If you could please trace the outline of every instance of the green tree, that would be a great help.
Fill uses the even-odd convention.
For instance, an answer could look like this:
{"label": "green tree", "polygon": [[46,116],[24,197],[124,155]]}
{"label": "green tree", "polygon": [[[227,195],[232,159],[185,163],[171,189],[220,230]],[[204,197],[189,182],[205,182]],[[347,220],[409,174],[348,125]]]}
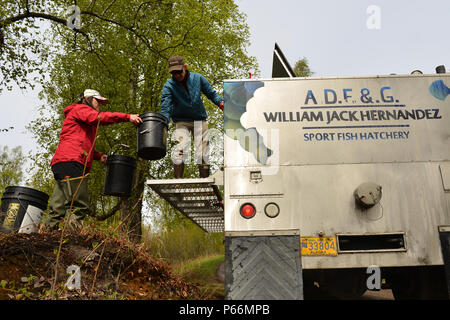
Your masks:
{"label": "green tree", "polygon": [[7,146],[3,146],[1,150],[0,159],[0,198],[4,191],[7,186],[16,185],[22,182],[23,176],[23,172],[22,168],[25,162],[25,159],[22,153],[21,145],[11,149]]}
{"label": "green tree", "polygon": [[298,60],[295,64],[294,69],[294,71],[298,77],[309,77],[313,75],[314,73],[310,68],[308,61],[306,57],[302,57],[304,58]]}
{"label": "green tree", "polygon": [[[46,69],[49,53],[48,49],[50,45],[42,34],[42,20],[52,21],[56,23],[64,24],[67,20],[62,17],[62,13],[61,6],[65,1],[50,0],[46,1],[40,0],[35,1],[31,0],[20,1],[10,0],[0,0],[0,91],[6,87],[9,91],[12,87],[12,82],[16,83],[20,88],[34,87],[33,83],[43,74]],[[67,8],[69,4],[63,6]]]}
{"label": "green tree", "polygon": [[[42,115],[30,125],[39,145],[49,151],[35,156],[34,161],[41,170],[49,170],[50,158],[57,146],[59,132],[63,119],[63,109],[76,101],[80,93],[87,88],[97,89],[111,101],[105,110],[140,114],[160,111],[160,95],[162,87],[169,76],[167,58],[175,54],[183,55],[191,71],[202,73],[220,93],[222,79],[247,76],[248,70],[258,69],[255,59],[246,55],[249,33],[244,17],[233,0],[137,1],[110,1],[103,0],[91,5],[93,1],[77,1],[83,13],[81,31],[84,36],[58,24],[52,25],[50,38],[56,52],[48,69],[48,80],[43,85],[42,97],[46,102],[41,108]],[[164,204],[151,193],[144,199],[145,181],[150,178],[173,178],[170,154],[158,161],[145,161],[139,158],[133,195],[128,198],[118,198],[103,196],[104,171],[99,163],[94,164],[90,181],[91,205],[98,219],[105,219],[120,210],[122,221],[130,222],[132,238],[139,237],[141,231],[142,201],[148,201],[151,210],[164,212]],[[129,149],[123,151],[129,155],[136,156],[136,130],[129,124],[120,124],[99,128],[96,150],[109,154],[118,144],[129,144]],[[221,128],[223,119],[219,109],[209,101],[205,101],[212,127]],[[185,175],[193,174],[195,165],[186,169]],[[169,153],[175,142],[168,139]],[[216,168],[220,163],[212,163]]]}

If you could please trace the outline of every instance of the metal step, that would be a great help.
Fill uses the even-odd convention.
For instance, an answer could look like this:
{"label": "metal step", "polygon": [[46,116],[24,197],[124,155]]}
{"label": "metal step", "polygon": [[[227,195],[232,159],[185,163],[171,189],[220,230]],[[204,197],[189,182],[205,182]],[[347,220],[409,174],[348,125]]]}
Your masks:
{"label": "metal step", "polygon": [[222,196],[217,186],[215,177],[208,178],[188,179],[175,179],[147,180],[147,185],[160,196],[164,199],[173,207],[195,223],[206,232],[211,233],[224,232],[224,212],[222,202]]}

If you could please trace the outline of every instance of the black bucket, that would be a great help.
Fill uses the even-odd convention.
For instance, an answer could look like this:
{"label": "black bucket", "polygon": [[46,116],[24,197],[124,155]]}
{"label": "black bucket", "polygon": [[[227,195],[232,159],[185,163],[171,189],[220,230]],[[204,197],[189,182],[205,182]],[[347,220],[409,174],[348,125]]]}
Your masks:
{"label": "black bucket", "polygon": [[104,194],[108,195],[117,196],[129,196],[131,195],[134,178],[134,174],[136,169],[136,159],[128,156],[122,155],[111,155],[107,157],[106,165],[107,169],[105,182],[104,189]]}
{"label": "black bucket", "polygon": [[45,193],[31,188],[18,186],[7,186],[1,200],[2,202],[0,220],[0,228],[2,232],[9,233],[17,231],[20,233],[30,233],[38,231],[38,226],[42,219],[43,214],[47,207],[49,196]]}
{"label": "black bucket", "polygon": [[157,113],[146,113],[140,116],[144,123],[138,125],[137,130],[137,149],[139,157],[146,160],[157,160],[165,157],[166,153],[168,122],[166,118],[162,115]]}

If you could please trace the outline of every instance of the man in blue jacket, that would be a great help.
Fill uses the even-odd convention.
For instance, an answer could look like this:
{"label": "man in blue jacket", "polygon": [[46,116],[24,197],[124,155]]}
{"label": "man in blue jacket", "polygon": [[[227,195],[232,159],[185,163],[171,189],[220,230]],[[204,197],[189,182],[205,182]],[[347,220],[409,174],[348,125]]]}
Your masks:
{"label": "man in blue jacket", "polygon": [[171,118],[176,126],[175,134],[178,144],[172,154],[172,159],[174,163],[174,175],[177,179],[182,178],[184,169],[184,161],[188,155],[186,151],[188,146],[190,146],[190,133],[193,133],[197,162],[201,178],[209,177],[208,145],[209,147],[208,132],[207,113],[201,99],[201,92],[223,111],[223,100],[211,86],[209,82],[201,74],[188,71],[187,66],[181,56],[174,56],[168,59],[169,65],[169,71],[172,76],[165,84],[162,90],[161,99],[161,114],[165,116],[169,122]]}

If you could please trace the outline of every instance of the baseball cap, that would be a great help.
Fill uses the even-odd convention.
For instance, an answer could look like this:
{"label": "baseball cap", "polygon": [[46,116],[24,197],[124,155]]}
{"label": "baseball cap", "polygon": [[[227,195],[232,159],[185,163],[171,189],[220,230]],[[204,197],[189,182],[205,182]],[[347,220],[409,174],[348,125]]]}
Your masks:
{"label": "baseball cap", "polygon": [[182,57],[180,56],[173,56],[168,59],[169,67],[169,72],[175,71],[179,71],[183,70],[184,66],[184,61]]}
{"label": "baseball cap", "polygon": [[83,96],[86,97],[93,97],[99,100],[100,104],[105,105],[110,101],[106,98],[100,95],[101,94],[97,91],[92,89],[87,89],[83,92]]}

